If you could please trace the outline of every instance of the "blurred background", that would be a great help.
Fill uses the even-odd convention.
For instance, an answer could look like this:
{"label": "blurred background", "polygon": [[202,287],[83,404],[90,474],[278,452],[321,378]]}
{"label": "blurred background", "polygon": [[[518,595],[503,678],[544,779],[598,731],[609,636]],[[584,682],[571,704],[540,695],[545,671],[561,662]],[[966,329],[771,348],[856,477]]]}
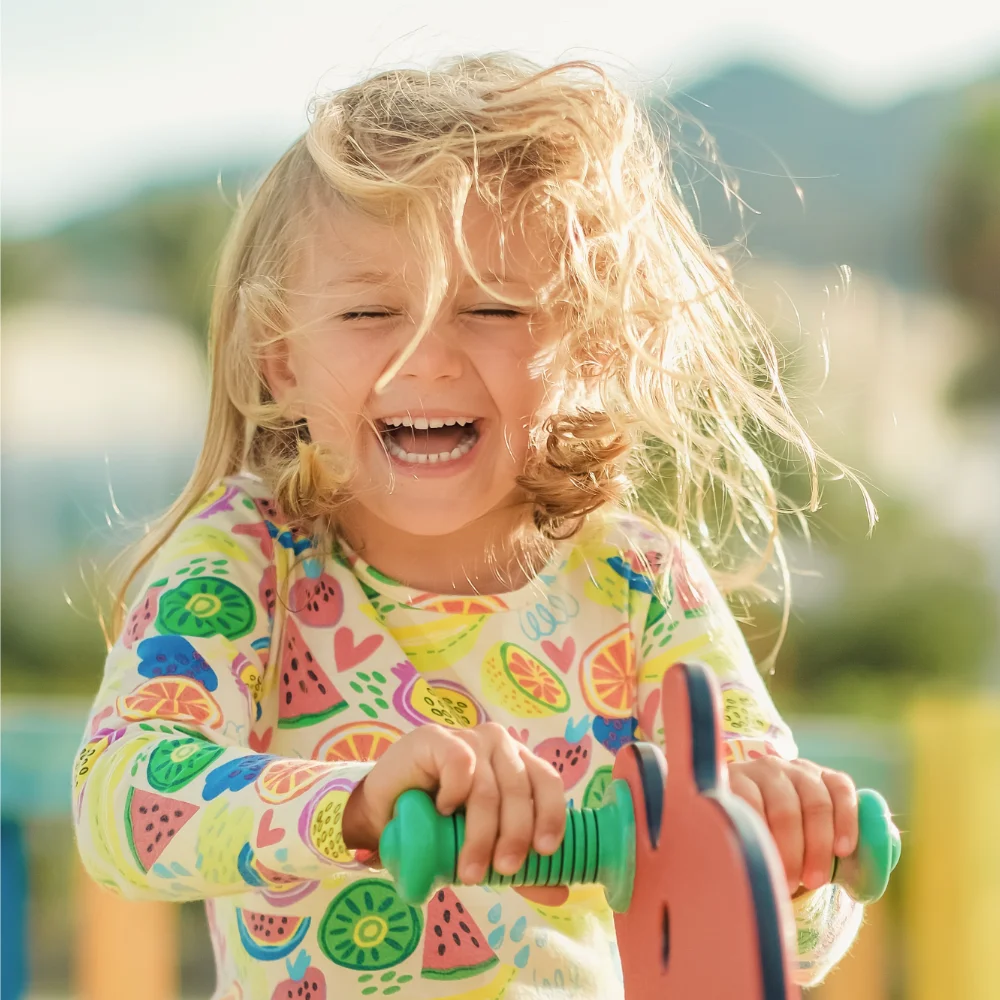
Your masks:
{"label": "blurred background", "polygon": [[[205,327],[215,255],[237,198],[303,129],[308,97],[389,65],[426,65],[439,56],[510,48],[537,60],[593,58],[638,91],[658,116],[677,109],[670,137],[683,191],[703,233],[730,258],[748,298],[789,348],[788,379],[802,416],[821,445],[864,475],[881,516],[869,538],[862,496],[842,483],[828,483],[809,545],[793,537],[793,617],[769,684],[799,737],[801,751],[886,792],[904,832],[903,864],[846,962],[812,995],[857,1000],[986,999],[985,962],[1000,933],[1000,853],[991,841],[1000,815],[1000,712],[1000,7],[955,0],[930,15],[904,11],[895,0],[844,0],[835,7],[768,0],[756,7],[720,0],[709,7],[617,0],[610,18],[604,0],[520,0],[473,10],[452,0],[360,4],[218,0],[139,5],[127,0],[8,0],[3,9],[2,460],[3,1000],[22,972],[34,1000],[96,995],[81,980],[80,940],[94,914],[81,904],[68,813],[69,768],[102,667],[103,641],[94,610],[108,558],[180,492],[199,448],[206,403]],[[214,979],[201,907],[180,908],[177,996],[208,998]],[[777,621],[762,607],[747,632],[755,649],[769,650]],[[26,874],[26,959],[16,936]]]}

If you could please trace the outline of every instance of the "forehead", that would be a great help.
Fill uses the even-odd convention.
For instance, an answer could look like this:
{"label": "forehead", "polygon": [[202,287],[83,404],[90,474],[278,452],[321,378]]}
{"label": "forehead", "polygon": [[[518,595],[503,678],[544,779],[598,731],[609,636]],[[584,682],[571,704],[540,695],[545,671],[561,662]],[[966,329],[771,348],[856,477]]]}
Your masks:
{"label": "forehead", "polygon": [[[314,232],[305,245],[303,259],[304,276],[309,283],[320,282],[325,285],[344,283],[376,284],[396,278],[419,281],[425,271],[426,253],[413,231],[404,223],[385,223],[343,204],[335,204],[316,213]],[[472,262],[482,278],[536,286],[548,278],[553,265],[543,224],[500,218],[477,197],[470,196],[463,215],[462,231]],[[454,276],[466,273],[453,239],[450,220],[441,219],[441,231],[444,238],[450,273]]]}

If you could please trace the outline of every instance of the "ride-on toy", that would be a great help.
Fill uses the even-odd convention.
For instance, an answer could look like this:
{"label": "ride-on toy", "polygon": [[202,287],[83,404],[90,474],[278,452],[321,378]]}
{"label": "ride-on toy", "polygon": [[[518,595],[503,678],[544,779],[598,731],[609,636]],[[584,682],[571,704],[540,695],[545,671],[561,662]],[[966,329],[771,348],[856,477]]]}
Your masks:
{"label": "ride-on toy", "polygon": [[[752,807],[729,790],[723,762],[720,691],[713,674],[701,665],[678,664],[665,672],[662,689],[666,758],[654,744],[638,742],[623,747],[616,756],[612,780],[599,809],[568,809],[564,841],[551,857],[532,852],[514,875],[499,875],[490,866],[482,882],[493,886],[546,886],[601,883],[614,916],[627,1000],[798,1000],[799,990],[790,979],[790,959],[796,944],[786,877],[770,832]],[[457,859],[464,840],[464,815],[440,816],[427,793],[415,789],[402,794],[380,841],[381,862],[394,878],[401,897],[415,906],[424,903],[438,886],[457,883]],[[900,855],[900,837],[883,798],[872,790],[859,790],[859,845],[851,857],[836,860],[830,878],[860,902],[872,902],[881,896]]]}

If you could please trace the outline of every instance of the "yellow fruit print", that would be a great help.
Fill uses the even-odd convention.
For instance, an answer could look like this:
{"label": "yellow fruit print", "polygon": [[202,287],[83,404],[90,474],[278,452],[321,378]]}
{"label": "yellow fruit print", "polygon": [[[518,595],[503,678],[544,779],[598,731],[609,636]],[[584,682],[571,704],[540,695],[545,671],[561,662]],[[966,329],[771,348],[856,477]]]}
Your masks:
{"label": "yellow fruit print", "polygon": [[436,723],[452,728],[472,728],[484,721],[477,707],[471,700],[448,688],[431,685],[421,678],[414,685],[413,704],[414,709],[431,722]]}
{"label": "yellow fruit print", "polygon": [[126,774],[135,759],[149,744],[157,739],[154,734],[135,734],[131,740],[120,744],[117,757],[103,778],[103,795],[91,813],[91,834],[108,864],[118,877],[137,887],[146,887],[147,881],[134,871],[134,866],[129,861],[131,854],[119,832],[120,823],[117,790],[127,785]]}
{"label": "yellow fruit print", "polygon": [[255,705],[260,702],[263,694],[263,676],[257,665],[248,660],[239,673],[240,678],[246,686]]}
{"label": "yellow fruit print", "polygon": [[581,570],[586,576],[584,591],[587,598],[598,605],[624,611],[629,607],[630,589],[628,580],[612,568],[607,560],[622,556],[621,548],[613,545],[596,543],[585,547],[581,545],[576,546],[567,561],[567,571]]}
{"label": "yellow fruit print", "polygon": [[235,496],[236,490],[231,486],[221,481],[205,492],[202,496],[191,510],[191,515],[196,516],[207,510],[223,498],[227,493],[231,493]]}
{"label": "yellow fruit print", "polygon": [[547,906],[529,899],[530,905],[554,927],[567,936],[579,940],[584,939],[596,925],[606,930],[613,930],[613,916],[602,887],[597,885],[571,886],[565,903],[557,906]]}
{"label": "yellow fruit print", "polygon": [[496,974],[487,984],[459,993],[448,994],[448,1000],[501,1000],[504,996],[510,983],[516,972],[514,966],[500,965]]}
{"label": "yellow fruit print", "polygon": [[554,671],[528,651],[512,643],[500,642],[488,652],[483,662],[481,677],[484,695],[488,701],[494,701],[512,714],[521,718],[537,718],[566,711],[570,703],[569,694],[564,684]]}
{"label": "yellow fruit print", "polygon": [[91,740],[82,747],[77,756],[75,773],[74,790],[79,794],[87,778],[91,772],[97,757],[105,751],[111,742],[107,735]]}
{"label": "yellow fruit print", "polygon": [[[423,623],[390,628],[393,638],[401,647],[407,658],[418,672],[428,672],[451,666],[467,655],[473,648],[488,614],[453,614],[445,617],[435,617]],[[374,621],[384,625],[384,616],[367,601],[360,609]]]}
{"label": "yellow fruit print", "polygon": [[188,528],[171,540],[171,553],[179,557],[203,555],[209,553],[216,555],[220,553],[229,559],[238,562],[246,562],[248,558],[246,552],[236,537],[217,528],[204,524]]}
{"label": "yellow fruit print", "polygon": [[230,808],[229,803],[225,798],[219,798],[206,807],[200,822],[196,844],[197,859],[196,865],[206,881],[218,885],[241,886],[244,882],[238,866],[238,859],[243,846],[250,840],[254,823],[254,811],[248,806]]}
{"label": "yellow fruit print", "polygon": [[745,736],[767,734],[772,723],[761,709],[754,694],[747,688],[741,685],[730,683],[722,686],[724,732]]}

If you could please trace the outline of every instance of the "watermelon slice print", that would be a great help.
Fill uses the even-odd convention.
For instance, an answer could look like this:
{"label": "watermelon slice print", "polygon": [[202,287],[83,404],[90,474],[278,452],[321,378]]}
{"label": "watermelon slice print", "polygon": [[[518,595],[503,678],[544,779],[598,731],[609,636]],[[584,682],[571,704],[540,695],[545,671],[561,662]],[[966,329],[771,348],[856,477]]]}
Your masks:
{"label": "watermelon slice print", "polygon": [[198,806],[143,790],[133,788],[127,793],[126,808],[128,841],[134,858],[143,872],[148,872],[166,849],[176,835],[198,810]]}
{"label": "watermelon slice print", "polygon": [[497,955],[486,941],[486,937],[451,888],[440,888],[428,904],[421,977],[438,980],[457,980],[471,977],[490,969],[498,963]]}
{"label": "watermelon slice print", "polygon": [[280,690],[278,728],[298,728],[322,721],[347,708],[347,702],[317,662],[308,647],[294,619],[290,617],[286,621],[286,630],[281,653],[280,670]]}

